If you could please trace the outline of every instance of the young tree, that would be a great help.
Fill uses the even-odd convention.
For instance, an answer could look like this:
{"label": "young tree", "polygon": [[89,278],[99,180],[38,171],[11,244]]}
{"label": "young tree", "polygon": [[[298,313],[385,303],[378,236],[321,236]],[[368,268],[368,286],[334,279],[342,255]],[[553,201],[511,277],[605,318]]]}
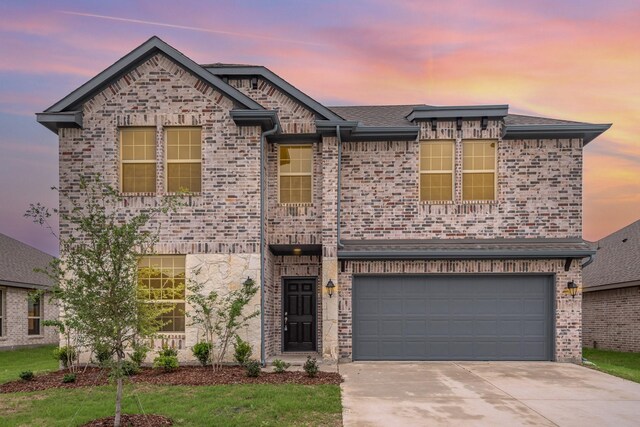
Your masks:
{"label": "young tree", "polygon": [[[174,210],[179,204],[179,197],[165,197],[150,207],[128,215],[123,215],[122,208],[125,202],[119,192],[96,175],[80,181],[78,193],[70,194],[59,191],[61,200],[60,219],[65,228],[59,237],[61,258],[53,261],[46,272],[54,281],[53,297],[64,311],[62,315],[66,324],[83,337],[84,342],[105,344],[115,357],[114,363],[110,364],[111,376],[117,383],[114,426],[120,427],[123,385],[125,350],[137,341],[150,337],[163,325],[158,316],[173,308],[167,304],[151,304],[143,300],[151,296],[148,291],[142,291],[138,285],[138,263],[141,257],[150,253],[158,239],[160,221],[154,221],[158,217]],[[51,213],[49,209],[38,203],[32,205],[25,215],[34,221],[51,229],[48,223]]]}

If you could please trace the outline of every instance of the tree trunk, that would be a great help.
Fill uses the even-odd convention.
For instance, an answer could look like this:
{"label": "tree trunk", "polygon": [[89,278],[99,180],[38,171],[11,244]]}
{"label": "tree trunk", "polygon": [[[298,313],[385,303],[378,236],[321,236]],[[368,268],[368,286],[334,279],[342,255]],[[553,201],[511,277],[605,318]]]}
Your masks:
{"label": "tree trunk", "polygon": [[117,367],[118,371],[117,378],[117,388],[116,397],[115,410],[114,427],[120,427],[121,423],[121,404],[123,389],[122,366],[122,360],[121,353],[117,351]]}

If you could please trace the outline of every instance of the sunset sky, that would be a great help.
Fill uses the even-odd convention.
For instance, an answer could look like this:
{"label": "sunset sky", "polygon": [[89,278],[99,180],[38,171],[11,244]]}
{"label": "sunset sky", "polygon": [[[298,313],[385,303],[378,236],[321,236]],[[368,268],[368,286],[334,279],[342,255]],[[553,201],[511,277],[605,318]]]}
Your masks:
{"label": "sunset sky", "polygon": [[640,1],[479,0],[445,1],[395,0],[381,1],[255,0],[231,1],[24,1],[1,1],[0,6],[0,206],[0,231],[55,255],[58,243],[45,230],[21,217],[31,201],[57,205],[56,195],[48,189],[57,183],[57,136],[35,122],[35,113],[44,110],[155,34],[199,63],[224,62],[264,65],[325,105],[426,103],[437,105],[509,103],[511,112],[596,123],[614,123],[612,128],[585,148],[584,173],[584,238],[594,241],[640,218]]}

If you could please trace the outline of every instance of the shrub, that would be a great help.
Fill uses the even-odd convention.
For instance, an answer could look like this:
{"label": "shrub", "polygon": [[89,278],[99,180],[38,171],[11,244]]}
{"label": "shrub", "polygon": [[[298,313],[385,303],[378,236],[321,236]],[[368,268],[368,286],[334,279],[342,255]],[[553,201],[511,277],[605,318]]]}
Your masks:
{"label": "shrub", "polygon": [[132,346],[133,352],[129,354],[129,357],[134,364],[135,364],[137,368],[141,367],[146,359],[149,349],[150,348],[143,344],[134,344]]}
{"label": "shrub", "polygon": [[247,360],[244,365],[246,369],[247,375],[249,377],[257,377],[260,375],[261,371],[261,365],[259,361],[253,360]]}
{"label": "shrub", "polygon": [[95,358],[96,363],[101,367],[107,367],[111,361],[113,353],[111,348],[106,344],[98,343],[93,346],[93,354]]}
{"label": "shrub", "polygon": [[234,344],[234,358],[240,365],[244,366],[249,362],[252,355],[252,349],[251,345],[247,342],[242,340],[239,336],[236,336],[236,341]]}
{"label": "shrub", "polygon": [[136,374],[139,373],[140,369],[139,365],[132,361],[124,360],[122,363],[122,373],[127,376],[131,376]]}
{"label": "shrub", "polygon": [[62,363],[64,368],[68,368],[76,360],[77,356],[76,350],[72,347],[68,346],[63,346],[54,350],[54,357]]}
{"label": "shrub", "polygon": [[159,355],[154,359],[153,364],[153,368],[161,368],[167,371],[171,371],[177,369],[179,365],[177,357],[177,350],[165,346],[159,353]]}
{"label": "shrub", "polygon": [[272,363],[274,367],[274,372],[279,373],[284,373],[291,365],[282,360],[278,359],[274,359]]}
{"label": "shrub", "polygon": [[27,371],[23,371],[19,373],[20,380],[21,379],[25,381],[29,381],[33,379],[34,375],[32,371],[28,370]]}
{"label": "shrub", "polygon": [[319,370],[318,364],[316,359],[311,357],[312,356],[308,356],[306,361],[303,366],[304,371],[306,372],[308,376],[312,378],[316,376]]}
{"label": "shrub", "polygon": [[211,343],[202,341],[197,343],[192,347],[192,351],[193,355],[197,358],[202,366],[206,366],[209,364],[212,347]]}
{"label": "shrub", "polygon": [[69,374],[65,374],[62,380],[63,383],[71,383],[75,382],[76,378],[76,374],[74,373],[67,373]]}

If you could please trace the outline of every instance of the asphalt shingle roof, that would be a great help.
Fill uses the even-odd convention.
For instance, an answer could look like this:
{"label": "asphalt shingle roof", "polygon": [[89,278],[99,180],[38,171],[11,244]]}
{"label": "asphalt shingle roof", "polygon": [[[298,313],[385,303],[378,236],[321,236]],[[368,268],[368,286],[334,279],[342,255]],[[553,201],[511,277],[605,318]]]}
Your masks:
{"label": "asphalt shingle roof", "polygon": [[54,257],[48,254],[3,234],[0,234],[0,283],[13,282],[20,284],[30,284],[42,286],[51,286],[52,284],[50,279],[42,273],[33,271],[36,268],[45,268]]}
{"label": "asphalt shingle roof", "polygon": [[[415,106],[424,106],[427,104],[411,104],[409,105],[383,105],[361,106],[332,106],[328,108],[346,120],[359,121],[366,126],[415,126],[415,124],[407,120],[406,118]],[[508,114],[505,118],[506,125],[537,125],[560,124],[583,124],[579,122],[516,114]]]}
{"label": "asphalt shingle roof", "polygon": [[605,237],[597,242],[597,250],[594,261],[583,269],[583,286],[587,288],[636,281],[640,281],[640,220],[639,220]]}

